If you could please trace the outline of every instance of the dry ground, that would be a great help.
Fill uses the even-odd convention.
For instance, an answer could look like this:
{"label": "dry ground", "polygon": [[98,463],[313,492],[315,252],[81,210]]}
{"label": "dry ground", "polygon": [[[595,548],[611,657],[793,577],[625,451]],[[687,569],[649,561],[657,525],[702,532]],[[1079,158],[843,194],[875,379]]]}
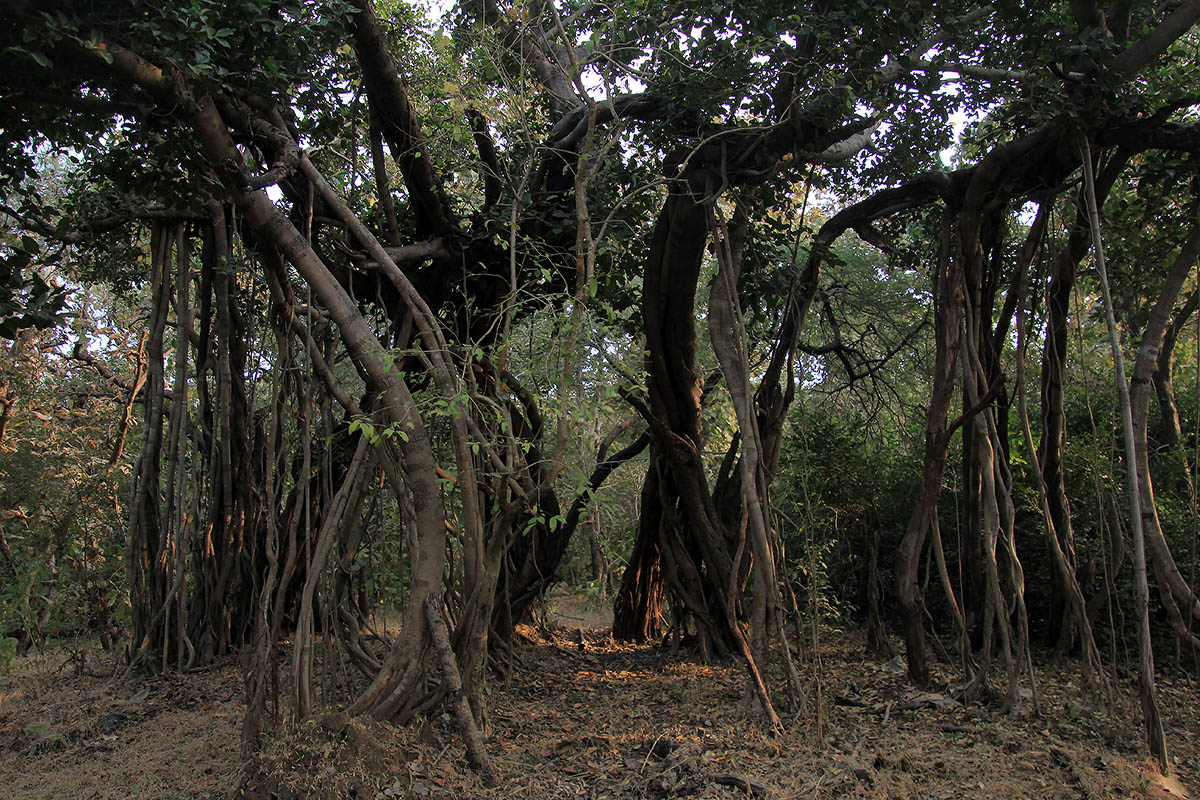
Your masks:
{"label": "dry ground", "polygon": [[189,675],[170,674],[146,680],[126,680],[113,655],[105,654],[93,642],[55,642],[46,651],[15,662],[0,678],[0,798],[58,799],[77,798],[222,798],[237,778],[238,728],[242,713],[241,679],[234,664]]}
{"label": "dry ground", "polygon": [[[958,706],[941,693],[954,675],[948,668],[938,672],[939,688],[924,697],[907,686],[900,663],[864,659],[855,634],[825,632],[821,643],[822,715],[792,716],[785,734],[769,737],[743,701],[745,680],[735,663],[701,665],[657,648],[613,646],[602,629],[585,629],[582,651],[576,625],[590,622],[586,614],[559,614],[568,627],[525,631],[511,683],[492,687],[492,756],[502,784],[485,790],[468,770],[448,717],[415,731],[362,725],[332,716],[274,738],[254,764],[241,764],[236,747],[241,708],[241,675],[235,663],[197,674],[129,681],[94,649],[62,645],[16,663],[0,679],[0,798],[159,798],[275,797],[552,798],[844,798],[1064,798],[1189,797],[1200,785],[1200,705],[1195,682],[1164,674],[1160,686],[1174,767],[1172,779],[1162,779],[1146,762],[1130,686],[1118,686],[1119,701],[1110,710],[1078,693],[1073,665],[1038,668],[1041,715],[1005,716],[990,708]],[[809,682],[817,671],[811,661],[802,667]]]}

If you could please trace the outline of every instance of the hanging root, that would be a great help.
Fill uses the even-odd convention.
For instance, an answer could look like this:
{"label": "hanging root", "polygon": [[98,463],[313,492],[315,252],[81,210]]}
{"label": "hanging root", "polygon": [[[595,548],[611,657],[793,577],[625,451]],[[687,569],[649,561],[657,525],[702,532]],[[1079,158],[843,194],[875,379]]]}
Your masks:
{"label": "hanging root", "polygon": [[431,596],[425,600],[425,614],[431,631],[433,642],[441,664],[445,684],[461,735],[466,745],[468,761],[479,774],[485,786],[491,787],[496,784],[496,776],[491,767],[482,734],[472,714],[450,642],[446,627],[441,615],[440,603],[437,597]]}

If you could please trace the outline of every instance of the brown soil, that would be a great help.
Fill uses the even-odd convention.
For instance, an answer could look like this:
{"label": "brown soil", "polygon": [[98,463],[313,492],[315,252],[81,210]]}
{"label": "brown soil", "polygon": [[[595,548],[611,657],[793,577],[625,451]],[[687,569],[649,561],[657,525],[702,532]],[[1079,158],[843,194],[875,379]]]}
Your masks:
{"label": "brown soil", "polygon": [[238,726],[242,709],[240,672],[234,664],[197,674],[130,681],[95,656],[82,663],[77,649],[21,660],[0,679],[0,797],[33,798],[301,797],[524,798],[878,798],[1066,798],[1189,797],[1200,784],[1200,719],[1195,682],[1164,674],[1159,685],[1173,762],[1172,778],[1162,778],[1146,759],[1131,685],[1120,685],[1111,710],[1078,692],[1074,665],[1038,668],[1041,713],[1010,716],[988,707],[962,707],[947,698],[952,670],[938,672],[939,688],[919,694],[906,683],[900,663],[865,659],[860,636],[826,631],[821,646],[821,724],[816,721],[812,661],[802,666],[810,693],[808,714],[790,717],[786,734],[769,736],[744,700],[745,678],[734,662],[706,666],[657,648],[616,646],[601,629],[580,629],[523,630],[512,681],[493,685],[490,751],[501,785],[485,790],[464,764],[463,750],[446,715],[414,731],[357,722],[332,713],[269,740],[261,757],[245,766],[238,756]]}

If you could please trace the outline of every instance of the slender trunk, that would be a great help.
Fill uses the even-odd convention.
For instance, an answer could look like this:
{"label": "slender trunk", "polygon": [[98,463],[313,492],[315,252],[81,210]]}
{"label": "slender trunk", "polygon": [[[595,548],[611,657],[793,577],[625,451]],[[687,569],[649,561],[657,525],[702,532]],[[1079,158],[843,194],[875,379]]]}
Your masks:
{"label": "slender trunk", "polygon": [[313,610],[315,590],[337,538],[341,535],[348,521],[359,513],[364,488],[373,471],[367,467],[369,443],[367,437],[361,435],[352,460],[345,474],[342,484],[326,510],[311,555],[305,568],[306,579],[302,592],[293,644],[293,705],[297,720],[303,720],[312,713],[313,626]]}
{"label": "slender trunk", "polygon": [[147,341],[147,380],[145,392],[145,441],[135,469],[133,496],[130,504],[126,543],[126,570],[131,603],[132,627],[129,655],[130,670],[146,664],[152,667],[157,663],[155,648],[162,642],[158,626],[167,590],[162,548],[161,479],[161,462],[163,438],[164,376],[163,334],[166,326],[170,292],[170,276],[167,266],[172,239],[164,223],[158,222],[151,227],[151,311]]}
{"label": "slender trunk", "polygon": [[[727,226],[719,210],[711,203],[708,208],[710,226],[718,254],[719,271],[710,293],[709,308],[710,338],[734,406],[742,447],[740,464],[743,512],[745,517],[744,535],[750,538],[754,582],[750,648],[742,647],[752,683],[769,721],[777,728],[780,724],[758,666],[766,663],[768,637],[773,626],[781,637],[781,651],[790,677],[796,675],[782,624],[776,558],[781,549],[776,533],[768,524],[769,486],[751,388],[747,336],[737,292],[741,268],[741,250],[748,227],[740,207],[731,224]],[[732,582],[727,593],[732,595],[736,587]],[[740,633],[736,620],[730,625]],[[727,601],[727,613],[734,603]]]}
{"label": "slender trunk", "polygon": [[1193,633],[1189,624],[1191,620],[1200,620],[1200,601],[1174,561],[1159,518],[1150,468],[1148,433],[1150,397],[1153,376],[1159,367],[1161,350],[1170,322],[1175,303],[1200,254],[1200,214],[1193,220],[1191,233],[1179,252],[1151,312],[1142,335],[1131,381],[1130,398],[1140,505],[1140,518],[1163,603],[1174,630],[1181,642],[1200,653],[1200,638]]}
{"label": "slender trunk", "polygon": [[[1081,197],[1076,215],[1068,232],[1066,245],[1056,258],[1047,291],[1047,321],[1042,359],[1040,392],[1042,435],[1038,448],[1042,482],[1046,488],[1050,520],[1058,540],[1057,544],[1073,573],[1078,571],[1070,508],[1066,490],[1063,456],[1066,436],[1065,383],[1070,301],[1075,286],[1076,270],[1088,251],[1088,224],[1086,204]],[[1073,633],[1062,624],[1070,589],[1057,574],[1051,586],[1050,626],[1046,632],[1049,640],[1058,642],[1057,651],[1066,652],[1073,642]],[[1105,165],[1096,182],[1097,200],[1102,204],[1130,156],[1120,150]]]}
{"label": "slender trunk", "polygon": [[1083,145],[1083,162],[1087,208],[1094,257],[1103,294],[1106,323],[1114,361],[1115,380],[1121,415],[1134,546],[1134,573],[1137,602],[1139,657],[1138,668],[1139,690],[1145,721],[1147,742],[1151,753],[1165,775],[1170,767],[1156,693],[1153,656],[1149,618],[1149,592],[1147,579],[1145,542],[1140,478],[1129,386],[1126,377],[1122,349],[1114,314],[1101,237],[1100,221],[1090,149],[1085,139]]}
{"label": "slender trunk", "polygon": [[909,678],[918,686],[929,686],[929,673],[922,615],[922,596],[918,578],[919,562],[935,512],[947,463],[947,449],[951,432],[947,426],[948,413],[954,390],[956,369],[961,341],[962,273],[956,259],[951,257],[951,219],[947,211],[942,220],[939,254],[933,281],[935,304],[935,336],[936,344],[933,383],[929,405],[926,410],[924,464],[916,501],[896,556],[897,592],[904,629]]}
{"label": "slender trunk", "polygon": [[[1086,600],[1076,576],[1073,564],[1061,547],[1062,538],[1058,535],[1050,505],[1050,493],[1045,482],[1032,432],[1026,394],[1025,356],[1032,320],[1027,327],[1025,320],[1025,288],[1022,284],[1017,313],[1017,358],[1016,375],[1019,422],[1043,517],[1046,547],[1059,585],[1066,588],[1072,619],[1072,628],[1079,639],[1082,659],[1082,676],[1085,686],[1096,686],[1103,682],[1100,655],[1094,637]],[[1038,218],[1033,227],[1044,226],[1049,203],[1044,201],[1039,208]],[[1027,268],[1033,261],[1032,248],[1027,248],[1022,258],[1022,265]],[[1035,233],[1031,228],[1030,241]]]}
{"label": "slender trunk", "polygon": [[[1176,402],[1173,381],[1173,366],[1175,345],[1184,326],[1200,305],[1200,287],[1193,290],[1175,314],[1165,332],[1153,375],[1154,387],[1162,418],[1164,443],[1169,449],[1178,450],[1182,443],[1182,435],[1179,410]],[[1189,479],[1188,484],[1189,490],[1192,485]]]}
{"label": "slender trunk", "polygon": [[879,596],[880,582],[878,567],[879,534],[877,528],[867,535],[868,553],[866,645],[867,654],[883,659],[891,658],[892,648],[887,638],[886,629],[882,621]]}

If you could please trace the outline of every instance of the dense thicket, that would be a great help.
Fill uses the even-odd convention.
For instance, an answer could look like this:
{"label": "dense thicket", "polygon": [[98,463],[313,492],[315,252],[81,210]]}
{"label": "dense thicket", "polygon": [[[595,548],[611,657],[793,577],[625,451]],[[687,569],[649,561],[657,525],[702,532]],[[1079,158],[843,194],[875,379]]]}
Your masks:
{"label": "dense thicket", "polygon": [[[613,601],[616,638],[686,642],[702,657],[737,657],[768,726],[781,725],[777,704],[806,708],[801,617],[865,611],[872,649],[888,650],[887,628],[903,632],[911,680],[929,682],[927,646],[962,665],[967,699],[987,697],[999,674],[1005,707],[1020,705],[1038,638],[1079,659],[1085,684],[1104,692],[1112,664],[1138,660],[1152,752],[1167,766],[1154,703],[1150,612],[1163,614],[1159,632],[1196,657],[1195,390],[1175,391],[1176,362],[1195,370],[1197,219],[1196,1],[960,5],[744,2],[724,11],[705,3],[459,3],[439,23],[398,2],[161,3],[8,1],[0,43],[1,335],[11,344],[0,368],[8,603],[13,630],[41,635],[69,603],[106,631],[124,621],[130,669],[193,669],[237,651],[247,667],[246,746],[257,743],[283,668],[295,719],[333,705],[401,724],[449,704],[485,780],[488,670],[511,667],[510,635],[551,585],[584,562]],[[39,411],[79,386],[75,414]]]}

